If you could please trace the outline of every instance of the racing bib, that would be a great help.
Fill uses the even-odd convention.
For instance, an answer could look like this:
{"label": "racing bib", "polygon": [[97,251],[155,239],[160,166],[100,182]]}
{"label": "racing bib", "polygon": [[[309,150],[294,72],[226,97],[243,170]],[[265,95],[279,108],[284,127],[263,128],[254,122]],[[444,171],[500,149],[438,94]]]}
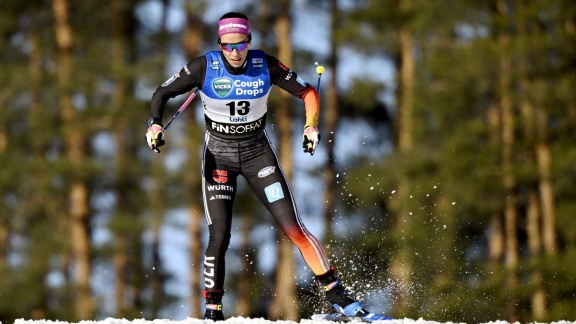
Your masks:
{"label": "racing bib", "polygon": [[240,138],[250,136],[264,129],[267,110],[267,101],[271,87],[268,69],[264,52],[259,50],[250,50],[247,59],[247,71],[241,75],[231,75],[226,70],[219,51],[214,51],[206,53],[207,63],[207,69],[203,87],[200,93],[203,105],[207,129],[211,132],[226,138]]}

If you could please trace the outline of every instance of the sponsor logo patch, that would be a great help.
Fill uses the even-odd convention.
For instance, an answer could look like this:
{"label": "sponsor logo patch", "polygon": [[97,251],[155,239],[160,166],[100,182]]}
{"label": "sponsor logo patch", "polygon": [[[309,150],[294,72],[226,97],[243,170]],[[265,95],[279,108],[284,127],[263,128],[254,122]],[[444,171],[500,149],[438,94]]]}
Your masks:
{"label": "sponsor logo patch", "polygon": [[214,80],[212,85],[215,92],[218,96],[223,97],[224,97],[229,94],[232,89],[232,80],[231,80],[227,78],[222,78]]}
{"label": "sponsor logo patch", "polygon": [[228,195],[215,195],[211,197],[210,200],[215,200],[219,199],[232,200],[232,196]]}
{"label": "sponsor logo patch", "polygon": [[246,81],[238,80],[234,81],[233,85],[235,89],[235,94],[241,96],[257,96],[264,93],[264,89],[265,83],[262,79],[258,78],[258,79]]}
{"label": "sponsor logo patch", "polygon": [[275,172],[275,166],[268,166],[262,169],[258,172],[258,177],[261,178],[265,177]]}
{"label": "sponsor logo patch", "polygon": [[162,87],[165,87],[169,85],[170,84],[179,77],[179,72],[178,72],[175,74],[167,80],[162,84]]}
{"label": "sponsor logo patch", "polygon": [[214,170],[213,173],[213,178],[215,182],[220,183],[226,183],[228,180],[228,175],[227,171],[221,170]]}
{"label": "sponsor logo patch", "polygon": [[281,184],[279,182],[275,182],[264,189],[266,196],[269,202],[271,203],[281,199],[284,198],[284,195]]}
{"label": "sponsor logo patch", "polygon": [[220,133],[231,134],[248,134],[253,133],[259,130],[263,127],[263,120],[262,118],[258,120],[251,123],[245,124],[232,125],[216,123],[217,122],[212,121],[210,125],[211,129]]}
{"label": "sponsor logo patch", "polygon": [[242,117],[229,117],[230,122],[239,123],[243,123],[248,122],[248,117],[244,116]]}
{"label": "sponsor logo patch", "polygon": [[215,273],[214,269],[215,263],[215,257],[213,257],[205,256],[204,263],[205,287],[208,288],[213,288],[215,284],[214,279]]}
{"label": "sponsor logo patch", "polygon": [[278,65],[285,71],[288,71],[289,70],[288,67],[285,66],[282,62],[278,61]]}
{"label": "sponsor logo patch", "polygon": [[225,185],[208,185],[207,188],[208,191],[225,191],[234,192],[234,188],[233,186]]}

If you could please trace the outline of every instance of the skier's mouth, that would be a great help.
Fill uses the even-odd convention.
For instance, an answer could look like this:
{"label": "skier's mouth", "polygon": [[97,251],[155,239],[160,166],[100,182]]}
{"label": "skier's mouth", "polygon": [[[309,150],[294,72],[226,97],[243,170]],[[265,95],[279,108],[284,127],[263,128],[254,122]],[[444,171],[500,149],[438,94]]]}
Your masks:
{"label": "skier's mouth", "polygon": [[230,58],[230,60],[233,65],[237,65],[241,64],[242,59],[240,58]]}

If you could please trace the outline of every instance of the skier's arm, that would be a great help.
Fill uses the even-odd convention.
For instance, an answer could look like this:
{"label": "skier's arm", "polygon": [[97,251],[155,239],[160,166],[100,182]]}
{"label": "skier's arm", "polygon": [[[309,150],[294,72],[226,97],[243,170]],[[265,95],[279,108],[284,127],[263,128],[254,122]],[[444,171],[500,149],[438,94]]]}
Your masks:
{"label": "skier's arm", "polygon": [[181,70],[170,78],[163,84],[157,88],[152,97],[150,106],[151,116],[151,123],[154,124],[162,125],[162,119],[166,102],[170,99],[187,92],[197,87],[200,89],[202,88],[205,75],[207,61],[205,56],[199,56],[186,64]]}
{"label": "skier's arm", "polygon": [[318,119],[320,106],[319,103],[319,96],[316,90],[309,84],[303,80],[294,72],[287,67],[277,59],[271,56],[267,55],[267,63],[270,75],[271,82],[290,93],[294,96],[304,101],[306,116],[306,121],[304,126],[303,143],[304,152],[307,152],[313,155],[320,138],[318,127]]}
{"label": "skier's arm", "polygon": [[319,102],[319,96],[317,91],[313,87],[308,84],[309,89],[305,94],[303,98],[306,113],[306,117],[305,128],[310,127],[318,127],[318,119],[320,107]]}

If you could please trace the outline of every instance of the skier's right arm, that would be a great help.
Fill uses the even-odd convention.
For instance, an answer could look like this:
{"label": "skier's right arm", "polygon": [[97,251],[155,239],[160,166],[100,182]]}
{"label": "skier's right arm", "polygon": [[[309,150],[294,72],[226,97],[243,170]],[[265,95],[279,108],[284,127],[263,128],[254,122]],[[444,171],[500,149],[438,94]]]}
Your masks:
{"label": "skier's right arm", "polygon": [[196,87],[202,89],[204,79],[206,70],[206,63],[207,61],[205,56],[199,56],[189,62],[178,72],[172,76],[165,82],[161,86],[157,88],[152,97],[150,109],[151,113],[151,119],[152,123],[162,125],[162,119],[165,105],[168,100],[191,90]]}
{"label": "skier's right arm", "polygon": [[151,104],[151,117],[148,122],[148,128],[146,134],[147,145],[153,150],[157,150],[158,147],[164,145],[165,142],[163,138],[164,134],[162,119],[165,105],[168,100],[189,91],[194,88],[201,89],[205,75],[207,61],[205,56],[199,56],[186,64],[180,71],[171,77],[159,87],[156,90],[152,97]]}

